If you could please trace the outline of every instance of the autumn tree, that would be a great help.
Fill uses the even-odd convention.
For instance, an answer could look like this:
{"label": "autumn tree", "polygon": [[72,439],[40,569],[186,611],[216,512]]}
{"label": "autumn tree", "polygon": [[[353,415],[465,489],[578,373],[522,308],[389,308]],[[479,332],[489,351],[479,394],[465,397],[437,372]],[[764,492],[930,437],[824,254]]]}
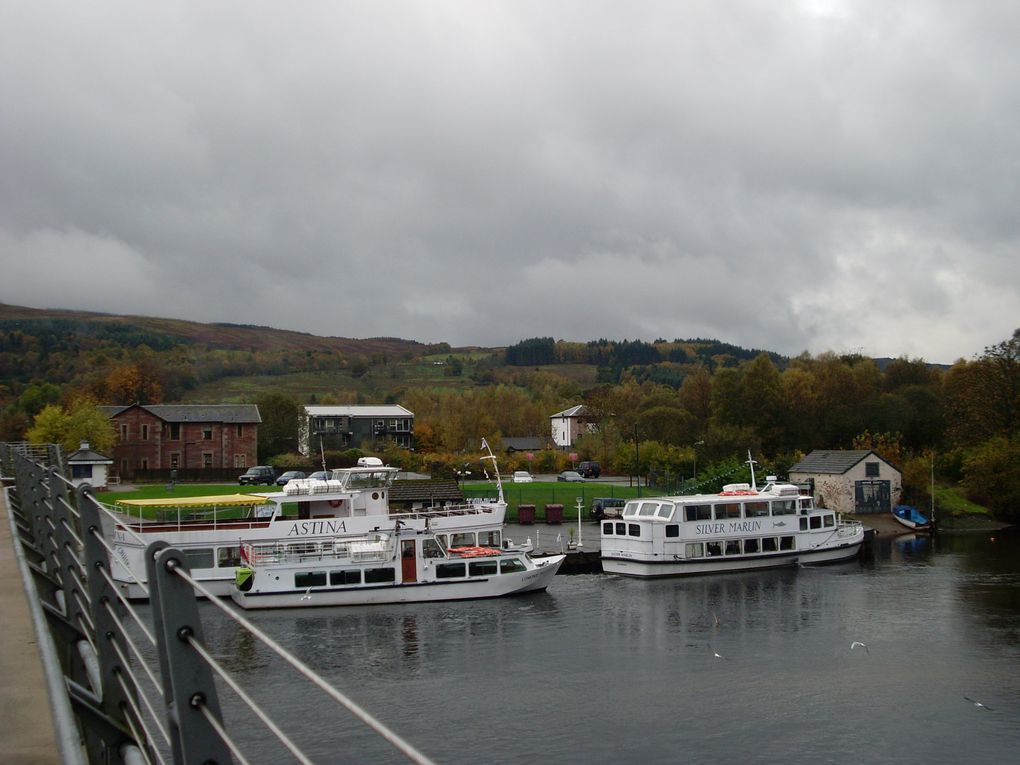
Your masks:
{"label": "autumn tree", "polygon": [[94,401],[86,397],[80,397],[70,403],[67,408],[57,405],[48,405],[37,415],[26,437],[32,444],[59,444],[68,452],[77,450],[82,442],[87,441],[94,450],[103,453],[111,451],[116,441],[116,433],[111,420],[99,410]]}

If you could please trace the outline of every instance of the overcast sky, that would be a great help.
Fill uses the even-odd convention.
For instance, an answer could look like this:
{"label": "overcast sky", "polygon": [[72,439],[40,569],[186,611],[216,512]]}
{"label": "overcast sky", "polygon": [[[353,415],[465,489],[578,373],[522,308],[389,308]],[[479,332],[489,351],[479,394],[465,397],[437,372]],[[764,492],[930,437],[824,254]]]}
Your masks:
{"label": "overcast sky", "polygon": [[0,0],[0,302],[263,325],[345,337],[391,336],[458,345],[506,345],[535,335],[570,340],[708,337],[787,354],[851,351],[948,363],[1010,337],[1020,318],[1020,3],[947,0],[579,2],[383,2],[65,2]]}

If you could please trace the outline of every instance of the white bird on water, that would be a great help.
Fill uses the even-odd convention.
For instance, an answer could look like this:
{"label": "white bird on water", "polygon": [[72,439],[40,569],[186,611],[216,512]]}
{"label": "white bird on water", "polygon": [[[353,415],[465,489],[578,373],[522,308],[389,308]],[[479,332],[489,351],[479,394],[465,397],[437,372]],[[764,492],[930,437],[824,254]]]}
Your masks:
{"label": "white bird on water", "polygon": [[852,650],[858,647],[862,647],[865,649],[866,653],[870,654],[868,645],[862,642],[858,641],[853,641],[850,646]]}
{"label": "white bird on water", "polygon": [[973,704],[977,708],[983,709],[989,711],[994,711],[990,707],[967,696],[964,696],[963,698]]}

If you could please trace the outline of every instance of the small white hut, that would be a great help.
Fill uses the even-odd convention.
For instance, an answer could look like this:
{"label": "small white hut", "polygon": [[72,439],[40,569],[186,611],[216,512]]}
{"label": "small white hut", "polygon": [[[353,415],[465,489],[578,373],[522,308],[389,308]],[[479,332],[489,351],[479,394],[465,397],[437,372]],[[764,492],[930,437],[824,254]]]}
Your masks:
{"label": "small white hut", "polygon": [[71,476],[71,481],[76,487],[86,483],[90,484],[93,488],[101,490],[107,487],[109,471],[109,466],[113,464],[113,460],[91,449],[88,441],[82,441],[78,450],[68,456],[66,460]]}

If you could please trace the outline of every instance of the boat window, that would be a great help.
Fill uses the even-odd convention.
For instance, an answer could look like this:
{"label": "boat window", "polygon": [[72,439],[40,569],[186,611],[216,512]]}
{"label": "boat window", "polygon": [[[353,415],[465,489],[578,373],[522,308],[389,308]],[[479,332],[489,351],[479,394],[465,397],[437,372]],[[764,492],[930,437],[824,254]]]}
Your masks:
{"label": "boat window", "polygon": [[350,569],[348,570],[339,570],[331,571],[329,577],[331,585],[352,585],[361,583],[361,571],[358,569]]}
{"label": "boat window", "polygon": [[608,535],[612,535],[613,533],[614,524],[611,522],[607,522],[602,524],[602,530],[603,534]]}
{"label": "boat window", "polygon": [[637,515],[639,511],[641,504],[640,502],[628,502],[625,506],[623,512],[623,517],[633,517]]}
{"label": "boat window", "polygon": [[771,502],[773,516],[780,515],[796,515],[796,500],[775,500]]}
{"label": "boat window", "polygon": [[502,546],[501,539],[501,532],[498,530],[493,530],[491,531],[478,533],[478,545],[499,548]]}
{"label": "boat window", "polygon": [[393,568],[373,568],[371,569],[366,569],[364,573],[364,579],[365,583],[382,583],[395,581],[395,573]]}
{"label": "boat window", "polygon": [[707,542],[705,544],[706,556],[711,557],[717,557],[722,555],[722,542]]}
{"label": "boat window", "polygon": [[437,564],[436,569],[436,578],[439,579],[464,577],[466,570],[465,563],[461,562],[451,563]]}
{"label": "boat window", "polygon": [[440,558],[444,557],[443,550],[436,540],[427,538],[422,542],[423,556],[426,558]]}
{"label": "boat window", "polygon": [[665,537],[670,538],[675,538],[679,537],[679,530],[680,528],[678,524],[670,524],[665,526]]}
{"label": "boat window", "polygon": [[823,522],[825,527],[835,527],[835,519],[834,515],[830,514],[826,514],[823,518]]}
{"label": "boat window", "polygon": [[801,531],[806,531],[808,527],[808,521],[807,517],[799,517],[799,527]]}
{"label": "boat window", "polygon": [[185,549],[183,550],[189,569],[210,568],[214,567],[213,548],[196,548],[194,549]]}
{"label": "boat window", "polygon": [[657,514],[658,517],[666,520],[670,519],[673,513],[674,507],[671,503],[662,503],[659,507]]}
{"label": "boat window", "polygon": [[753,538],[744,540],[744,553],[747,554],[755,553],[759,552],[760,547],[758,538]]}
{"label": "boat window", "polygon": [[741,552],[741,547],[740,540],[727,540],[725,548],[725,555],[739,555]]}
{"label": "boat window", "polygon": [[658,503],[652,502],[645,502],[641,504],[639,515],[645,517],[654,516],[658,508]]}
{"label": "boat window", "polygon": [[616,522],[616,529],[615,533],[622,536],[626,534],[626,524],[622,522]]}
{"label": "boat window", "polygon": [[294,587],[303,589],[311,587],[325,586],[327,582],[327,575],[325,571],[315,571],[311,572],[296,572],[294,575]]}
{"label": "boat window", "polygon": [[704,547],[703,543],[687,543],[685,549],[685,558],[699,558],[704,556]]}
{"label": "boat window", "polygon": [[791,550],[795,549],[795,536],[784,536],[780,538],[780,550]]}
{"label": "boat window", "polygon": [[812,508],[812,504],[813,500],[809,498],[800,500],[800,506],[802,510],[809,510]]}
{"label": "boat window", "polygon": [[750,518],[753,517],[764,517],[768,516],[768,502],[746,502],[744,506],[745,510],[745,516]]}
{"label": "boat window", "polygon": [[712,509],[711,505],[688,505],[684,507],[684,519],[688,521],[712,520]]}
{"label": "boat window", "polygon": [[810,517],[810,529],[817,529],[821,528],[822,524],[822,519],[820,515],[815,515]]}
{"label": "boat window", "polygon": [[515,558],[500,561],[500,570],[502,574],[514,573],[526,570],[525,564],[521,561]]}
{"label": "boat window", "polygon": [[493,576],[497,574],[497,562],[494,558],[493,560],[477,561],[473,561],[469,563],[468,572],[470,576]]}
{"label": "boat window", "polygon": [[762,538],[762,552],[773,552],[777,550],[777,540],[774,538]]}
{"label": "boat window", "polygon": [[236,567],[241,565],[240,552],[240,547],[222,547],[217,549],[217,563],[218,567]]}
{"label": "boat window", "polygon": [[715,518],[719,520],[737,518],[741,518],[741,507],[739,503],[727,503],[725,504],[718,504],[714,506]]}
{"label": "boat window", "polygon": [[628,524],[628,536],[637,537],[641,537],[641,528],[639,524]]}
{"label": "boat window", "polygon": [[456,533],[451,536],[450,547],[475,546],[475,535],[472,533]]}

